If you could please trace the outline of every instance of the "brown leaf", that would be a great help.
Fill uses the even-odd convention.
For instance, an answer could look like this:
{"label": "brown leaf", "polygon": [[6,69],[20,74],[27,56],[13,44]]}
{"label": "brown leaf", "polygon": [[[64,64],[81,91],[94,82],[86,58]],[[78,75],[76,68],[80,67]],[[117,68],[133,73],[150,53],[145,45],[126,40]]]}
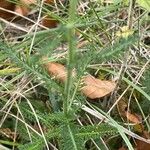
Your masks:
{"label": "brown leaf", "polygon": [[[55,2],[54,0],[44,0],[44,3],[51,4]],[[58,0],[60,1],[56,0],[56,2],[59,1],[57,2],[61,1],[61,3],[63,3],[67,0]]]}
{"label": "brown leaf", "polygon": [[119,113],[123,118],[127,118],[127,120],[131,122],[136,124],[134,127],[135,130],[139,132],[142,132],[143,130],[143,125],[141,124],[142,120],[141,116],[138,116],[140,115],[130,113],[130,109],[128,109],[128,106],[124,98],[123,98],[118,102],[117,106]]}
{"label": "brown leaf", "polygon": [[24,16],[28,14],[29,13],[29,9],[26,7],[17,5],[15,9],[15,12],[19,14]]}
{"label": "brown leaf", "polygon": [[[42,20],[42,25],[49,28],[53,28],[57,27],[57,26],[59,22],[59,21],[49,16],[45,15],[43,19]],[[53,4],[54,2],[54,0],[45,0],[44,3],[47,4]]]}
{"label": "brown leaf", "polygon": [[67,77],[66,76],[66,68],[62,65],[58,63],[50,62],[46,64],[46,68],[47,68],[49,74],[53,76],[57,79],[64,82],[65,81]]}
{"label": "brown leaf", "polygon": [[[81,88],[81,92],[86,96],[92,99],[99,98],[105,96],[110,93],[115,89],[116,85],[116,83],[112,81],[104,81],[97,79],[90,75],[88,75],[82,78],[84,86]],[[59,81],[64,82],[67,80],[67,71],[65,67],[61,64],[53,62],[49,62],[44,64],[49,74]],[[76,73],[74,70],[72,73],[73,78],[75,75],[76,77]],[[46,59],[48,58],[43,58],[44,61],[48,60]]]}
{"label": "brown leaf", "polygon": [[20,0],[20,2],[27,5],[36,4],[37,2],[37,0]]}
{"label": "brown leaf", "polygon": [[45,0],[44,3],[50,4],[54,3],[54,0]]}
{"label": "brown leaf", "polygon": [[104,81],[103,79],[103,81],[99,79],[97,79],[94,77],[90,75],[86,75],[88,76],[83,77],[83,82],[84,86],[81,89],[81,91],[83,94],[91,99],[100,98],[107,95],[108,94],[109,94],[115,89],[116,85],[116,83],[112,81]]}
{"label": "brown leaf", "polygon": [[124,98],[121,98],[117,104],[117,106],[119,113],[122,117],[126,117],[125,112],[127,111],[128,107],[128,106]]}
{"label": "brown leaf", "polygon": [[[136,142],[136,150],[150,150],[150,144],[147,143],[143,141],[141,141],[137,139],[135,140]],[[141,135],[143,138],[150,139],[150,136],[148,132],[146,130],[145,132],[144,130],[143,135]]]}
{"label": "brown leaf", "polygon": [[47,16],[44,16],[46,17],[42,19],[42,25],[49,28],[53,28],[57,27],[58,23],[58,21]]}
{"label": "brown leaf", "polygon": [[[22,4],[21,5],[17,5],[14,3],[12,3],[6,0],[1,0],[0,3],[0,7],[4,8],[4,9],[13,11],[18,13],[22,15],[27,15],[30,11],[31,10],[27,7],[31,4],[35,4],[36,2],[36,0],[22,0],[18,1]],[[12,13],[2,10],[0,10],[0,17],[8,20],[12,19],[12,17],[16,16]]]}
{"label": "brown leaf", "polygon": [[[46,63],[45,65],[49,74],[53,76],[54,78],[60,80],[58,81],[65,82],[67,79],[67,71],[65,67],[61,64],[53,62],[48,62],[50,63]],[[74,77],[76,73],[75,72],[74,70],[72,74]]]}
{"label": "brown leaf", "polygon": [[126,111],[125,114],[127,118],[129,121],[134,123],[137,124],[141,123],[141,118],[136,114],[131,114],[130,112]]}
{"label": "brown leaf", "polygon": [[[15,4],[7,1],[8,0],[0,0],[0,7],[5,8],[3,9],[14,11],[15,7]],[[3,10],[0,10],[0,17],[8,20],[12,19],[13,16],[14,18],[14,14],[8,12]]]}
{"label": "brown leaf", "polygon": [[126,149],[123,145],[122,147],[117,150],[127,150],[127,147]]}
{"label": "brown leaf", "polygon": [[27,16],[30,11],[29,6],[29,5],[34,4],[38,3],[37,2],[36,0],[20,0],[20,4],[22,5],[16,5],[16,7],[14,11],[19,14],[25,16],[26,14]]}

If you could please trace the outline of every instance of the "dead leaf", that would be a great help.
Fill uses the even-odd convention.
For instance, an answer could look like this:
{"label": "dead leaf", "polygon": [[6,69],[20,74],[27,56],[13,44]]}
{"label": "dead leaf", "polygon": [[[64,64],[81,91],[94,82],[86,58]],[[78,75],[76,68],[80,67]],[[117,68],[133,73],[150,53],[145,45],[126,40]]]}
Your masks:
{"label": "dead leaf", "polygon": [[[137,139],[135,139],[136,143],[136,150],[150,150],[150,144],[147,143],[143,141],[141,141]],[[141,135],[143,138],[150,139],[150,135],[146,130],[145,132],[144,130],[143,135]]]}
{"label": "dead leaf", "polygon": [[81,89],[81,91],[83,94],[91,99],[100,98],[109,94],[115,89],[116,85],[116,83],[112,81],[108,81],[97,79],[94,77],[90,75],[86,75],[88,76],[83,77],[83,82],[84,86]]}
{"label": "dead leaf", "polygon": [[54,0],[45,0],[44,3],[50,4],[54,3]]}
{"label": "dead leaf", "polygon": [[46,67],[48,71],[49,74],[53,76],[57,79],[63,82],[67,79],[66,74],[66,68],[62,65],[58,63],[50,62],[48,63],[46,63]]}
{"label": "dead leaf", "polygon": [[[19,4],[15,4],[10,2],[6,0],[2,0],[4,1],[0,1],[0,7],[4,8],[4,9],[13,11],[23,16],[24,16],[28,15],[31,10],[29,7],[29,5],[33,4],[37,4],[37,0],[19,0]],[[58,23],[58,21],[50,17],[46,16],[42,19],[42,25],[46,27],[52,28],[57,27]],[[12,19],[12,17],[16,16],[12,13],[2,10],[0,10],[0,17],[1,17],[8,20]],[[49,4],[55,3],[54,2],[54,0],[45,0],[44,3]]]}
{"label": "dead leaf", "polygon": [[[7,1],[8,0],[1,0],[0,3],[0,7],[5,9],[8,10],[14,11],[15,8],[15,4]],[[3,10],[0,10],[0,17],[8,20],[12,19],[13,16],[14,18],[14,14],[11,13]]]}
{"label": "dead leaf", "polygon": [[118,111],[121,116],[123,117],[127,116],[125,114],[126,110],[127,112],[128,106],[124,98],[121,98],[117,104]]}
{"label": "dead leaf", "polygon": [[16,7],[14,11],[19,14],[24,16],[29,14],[30,11],[29,6],[29,5],[34,4],[38,3],[37,2],[36,0],[20,0],[20,4],[22,5],[16,5]]}
{"label": "dead leaf", "polygon": [[132,122],[136,124],[138,124],[142,122],[140,117],[136,114],[131,114],[130,112],[126,111],[125,114],[127,118],[130,122]]}
{"label": "dead leaf", "polygon": [[[111,93],[115,88],[116,87],[116,83],[112,81],[103,81],[94,77],[90,75],[88,75],[82,78],[82,80],[84,85],[81,89],[81,92],[86,96],[92,99],[99,98]],[[61,64],[53,62],[49,62],[44,64],[49,74],[50,75],[54,77],[56,79],[62,82],[65,82],[67,79],[67,71],[66,67],[65,67]],[[73,78],[76,74],[75,69],[72,73]],[[47,59],[48,58],[43,58],[43,61],[46,61]]]}
{"label": "dead leaf", "polygon": [[122,147],[117,150],[127,150],[127,147],[126,149],[123,145]]}
{"label": "dead leaf", "polygon": [[47,16],[45,16],[42,20],[42,25],[49,28],[53,28],[57,27],[58,23],[58,21]]}
{"label": "dead leaf", "polygon": [[[55,2],[54,0],[44,0],[44,3],[51,4]],[[57,2],[61,1],[59,2],[63,3],[67,0],[58,0],[60,1],[56,0],[56,2],[59,1]]]}
{"label": "dead leaf", "polygon": [[15,9],[15,12],[23,16],[27,15],[28,14],[30,10],[26,7],[17,5]]}
{"label": "dead leaf", "polygon": [[[45,65],[47,69],[48,73],[56,79],[62,82],[65,82],[67,79],[67,71],[65,67],[61,64],[53,62],[48,62],[50,63],[46,63]],[[72,76],[74,77],[76,75],[75,71],[73,71]]]}
{"label": "dead leaf", "polygon": [[[52,17],[45,15],[43,19],[42,20],[42,25],[49,28],[53,28],[57,27],[57,26],[59,22],[58,20],[52,18]],[[44,3],[47,4],[53,4],[54,2],[54,0],[45,0]]]}
{"label": "dead leaf", "polygon": [[38,3],[37,2],[37,0],[21,0],[19,1],[23,4],[29,5]]}
{"label": "dead leaf", "polygon": [[[22,4],[21,5],[17,5],[14,3],[12,3],[6,0],[1,0],[0,3],[0,7],[1,7],[7,10],[17,12],[19,14],[23,15],[27,15],[30,11],[28,7],[26,6],[29,6],[31,4],[35,4],[36,2],[36,0],[22,0],[18,1]],[[16,16],[12,13],[2,10],[0,10],[0,17],[8,20],[12,19],[12,17]]]}
{"label": "dead leaf", "polygon": [[140,123],[142,122],[142,119],[139,115],[130,113],[130,109],[128,109],[128,106],[125,100],[124,99],[123,97],[118,103],[117,106],[119,113],[122,117],[126,117],[128,121],[129,120],[131,122],[136,124],[136,125],[140,124],[139,126],[135,126],[135,130],[136,129],[139,131],[143,130],[142,126]]}

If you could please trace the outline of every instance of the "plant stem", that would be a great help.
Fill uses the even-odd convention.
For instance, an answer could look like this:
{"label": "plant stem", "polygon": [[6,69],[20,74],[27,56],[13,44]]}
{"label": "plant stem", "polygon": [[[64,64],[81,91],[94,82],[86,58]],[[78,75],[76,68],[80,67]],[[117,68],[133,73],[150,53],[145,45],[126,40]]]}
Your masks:
{"label": "plant stem", "polygon": [[68,108],[70,99],[70,95],[72,84],[73,86],[72,81],[72,72],[74,68],[75,56],[76,47],[75,40],[75,26],[74,26],[76,19],[76,12],[77,0],[70,0],[69,11],[69,18],[67,26],[67,36],[69,49],[68,50],[68,54],[67,71],[67,80],[65,85],[65,89],[64,93],[65,97],[63,105],[64,114],[67,115],[68,113]]}
{"label": "plant stem", "polygon": [[128,16],[127,25],[129,29],[132,29],[133,20],[132,15],[133,17],[133,11],[135,3],[135,0],[129,0],[129,5]]}

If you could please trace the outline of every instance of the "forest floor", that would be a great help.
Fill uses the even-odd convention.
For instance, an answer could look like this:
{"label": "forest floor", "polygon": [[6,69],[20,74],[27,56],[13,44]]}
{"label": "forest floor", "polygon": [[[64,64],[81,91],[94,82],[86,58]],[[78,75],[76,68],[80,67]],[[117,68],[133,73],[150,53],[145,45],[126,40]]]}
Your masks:
{"label": "forest floor", "polygon": [[87,150],[150,150],[150,46],[150,2],[146,0],[46,0],[4,0],[0,2],[0,150]]}

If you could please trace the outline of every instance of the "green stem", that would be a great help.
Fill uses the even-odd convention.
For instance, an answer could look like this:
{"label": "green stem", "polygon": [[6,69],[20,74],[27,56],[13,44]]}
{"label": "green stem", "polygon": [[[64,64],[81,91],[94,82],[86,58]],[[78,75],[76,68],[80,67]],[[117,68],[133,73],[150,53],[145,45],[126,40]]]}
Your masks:
{"label": "green stem", "polygon": [[76,50],[75,41],[75,26],[74,26],[76,19],[76,12],[77,0],[70,0],[69,14],[69,18],[67,26],[67,36],[69,49],[68,50],[68,54],[67,71],[67,80],[65,85],[65,89],[64,93],[65,97],[63,106],[64,114],[67,115],[68,113],[68,108],[71,95],[71,88],[73,84],[72,83],[72,72],[74,67],[75,57],[75,48]]}
{"label": "green stem", "polygon": [[74,136],[70,127],[70,125],[67,125],[68,129],[70,135],[71,141],[74,147],[74,150],[78,150],[75,140]]}

